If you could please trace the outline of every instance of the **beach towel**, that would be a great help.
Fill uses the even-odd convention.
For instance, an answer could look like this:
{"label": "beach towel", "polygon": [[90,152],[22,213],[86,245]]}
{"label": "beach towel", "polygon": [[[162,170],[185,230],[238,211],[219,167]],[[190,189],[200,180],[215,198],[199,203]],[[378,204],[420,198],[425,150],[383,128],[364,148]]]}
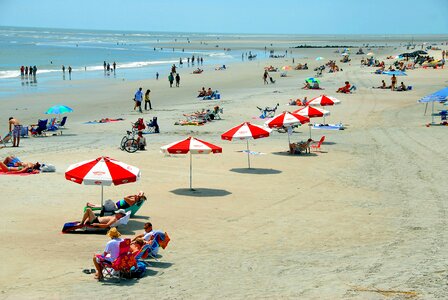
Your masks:
{"label": "beach towel", "polygon": [[31,175],[38,174],[41,172],[38,170],[33,170],[30,172],[23,173],[9,172],[3,172],[1,169],[0,171],[0,175],[9,175],[22,176],[26,176]]}
{"label": "beach towel", "polygon": [[109,118],[103,118],[105,119],[90,121],[83,123],[86,124],[98,124],[107,123],[123,121],[125,120],[122,118],[113,119]]}
{"label": "beach towel", "polygon": [[249,153],[249,155],[264,155],[267,153],[257,152],[258,151],[239,150],[240,151],[236,151],[242,153],[247,153],[245,154]]}
{"label": "beach towel", "polygon": [[312,129],[323,130],[344,130],[345,128],[341,123],[339,124],[314,124],[312,127]]}

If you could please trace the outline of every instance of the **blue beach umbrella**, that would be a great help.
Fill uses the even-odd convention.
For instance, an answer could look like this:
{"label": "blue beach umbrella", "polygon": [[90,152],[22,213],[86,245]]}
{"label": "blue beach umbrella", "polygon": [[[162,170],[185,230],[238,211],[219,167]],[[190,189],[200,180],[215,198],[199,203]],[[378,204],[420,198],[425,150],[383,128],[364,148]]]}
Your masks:
{"label": "blue beach umbrella", "polygon": [[46,114],[61,114],[73,112],[73,109],[67,106],[63,105],[56,105],[48,109],[45,113]]}
{"label": "blue beach umbrella", "polygon": [[393,76],[391,75],[400,76],[407,76],[407,74],[405,72],[401,71],[385,71],[383,72],[382,73],[382,74],[387,75]]}
{"label": "blue beach umbrella", "polygon": [[426,111],[428,103],[432,103],[432,123],[434,123],[434,103],[437,102],[443,103],[444,102],[448,103],[447,101],[448,99],[448,87],[445,88],[440,90],[432,94],[426,96],[417,101],[420,103],[426,103],[425,113],[426,115]]}

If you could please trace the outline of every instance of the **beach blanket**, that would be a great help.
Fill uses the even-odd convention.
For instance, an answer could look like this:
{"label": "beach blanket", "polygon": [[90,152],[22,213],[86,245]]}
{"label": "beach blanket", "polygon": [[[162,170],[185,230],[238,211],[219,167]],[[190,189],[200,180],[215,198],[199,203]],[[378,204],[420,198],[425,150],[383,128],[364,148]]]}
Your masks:
{"label": "beach blanket", "polygon": [[105,119],[90,121],[83,123],[86,124],[98,124],[107,123],[123,121],[125,120],[122,118],[113,119],[109,118],[103,118]]}
{"label": "beach blanket", "polygon": [[325,130],[343,130],[346,128],[341,124],[314,124],[312,127],[312,129]]}
{"label": "beach blanket", "polygon": [[242,153],[247,153],[245,154],[249,153],[249,155],[264,155],[267,153],[257,152],[258,151],[239,150],[240,151],[236,151]]}
{"label": "beach blanket", "polygon": [[22,173],[10,172],[3,172],[1,169],[0,171],[0,175],[9,175],[22,176],[26,176],[31,175],[38,174],[41,172],[38,170],[34,170],[31,172]]}

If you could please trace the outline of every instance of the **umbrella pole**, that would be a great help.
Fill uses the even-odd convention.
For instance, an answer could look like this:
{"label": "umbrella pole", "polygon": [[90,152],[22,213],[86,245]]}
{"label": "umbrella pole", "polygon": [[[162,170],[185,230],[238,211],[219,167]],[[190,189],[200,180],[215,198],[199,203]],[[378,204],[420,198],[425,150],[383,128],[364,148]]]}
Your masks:
{"label": "umbrella pole", "polygon": [[247,144],[247,154],[248,162],[248,166],[249,170],[251,168],[250,165],[250,153],[248,140],[246,140]]}
{"label": "umbrella pole", "polygon": [[103,207],[103,185],[101,185],[101,207]]}
{"label": "umbrella pole", "polygon": [[308,124],[309,128],[309,138],[312,139],[311,129],[312,125],[311,123]]}
{"label": "umbrella pole", "polygon": [[424,117],[426,114],[428,106],[428,103],[426,103],[425,108]]}
{"label": "umbrella pole", "polygon": [[431,117],[432,115],[432,124],[434,124],[434,101],[432,101],[432,112]]}
{"label": "umbrella pole", "polygon": [[190,190],[193,190],[192,185],[192,155],[190,150]]}

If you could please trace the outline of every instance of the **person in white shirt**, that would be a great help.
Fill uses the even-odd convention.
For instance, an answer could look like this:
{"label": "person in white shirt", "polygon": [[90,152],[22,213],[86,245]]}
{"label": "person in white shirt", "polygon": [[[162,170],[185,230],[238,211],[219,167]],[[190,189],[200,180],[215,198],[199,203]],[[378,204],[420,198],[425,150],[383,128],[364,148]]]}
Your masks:
{"label": "person in white shirt", "polygon": [[93,258],[93,262],[97,271],[95,274],[95,279],[99,280],[99,281],[103,279],[103,272],[102,274],[103,269],[99,262],[106,260],[112,263],[119,255],[120,247],[120,243],[124,240],[120,238],[121,235],[115,227],[109,230],[107,234],[111,239],[106,245],[105,249],[103,254],[96,254]]}

